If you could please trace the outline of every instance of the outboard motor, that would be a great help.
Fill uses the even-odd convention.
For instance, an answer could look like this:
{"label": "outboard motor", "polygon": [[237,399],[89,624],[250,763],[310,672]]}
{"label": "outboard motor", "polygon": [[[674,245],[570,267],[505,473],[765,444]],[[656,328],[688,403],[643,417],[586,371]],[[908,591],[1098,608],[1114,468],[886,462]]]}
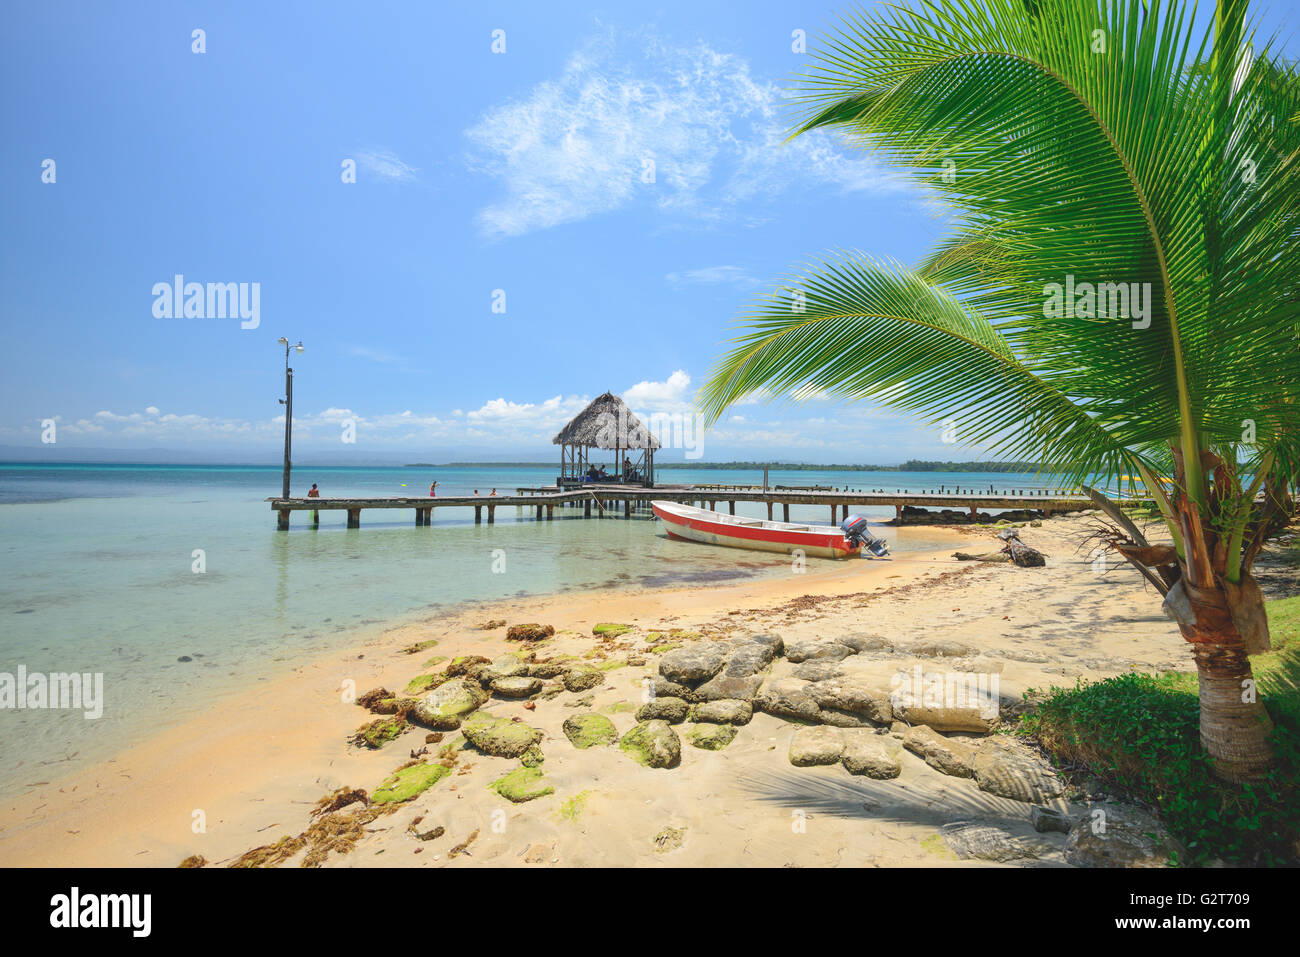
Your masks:
{"label": "outboard motor", "polygon": [[884,539],[872,536],[867,530],[869,524],[867,518],[857,515],[850,515],[839,525],[850,545],[863,547],[873,555],[877,557],[883,557],[889,554],[888,544]]}

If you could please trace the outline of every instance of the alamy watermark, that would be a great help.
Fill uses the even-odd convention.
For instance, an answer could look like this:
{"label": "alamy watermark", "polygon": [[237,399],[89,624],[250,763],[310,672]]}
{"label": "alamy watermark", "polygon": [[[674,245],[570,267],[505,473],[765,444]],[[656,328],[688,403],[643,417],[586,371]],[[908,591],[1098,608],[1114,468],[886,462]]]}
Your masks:
{"label": "alamy watermark", "polygon": [[103,673],[28,672],[26,666],[20,665],[15,673],[0,672],[0,710],[26,710],[41,709],[82,710],[85,720],[99,719],[103,713]]}
{"label": "alamy watermark", "polygon": [[151,287],[154,300],[152,311],[155,318],[179,318],[212,319],[241,318],[240,327],[246,330],[256,329],[260,324],[260,282],[186,282],[182,274],[176,274],[171,282],[158,282]]}
{"label": "alamy watermark", "polygon": [[1052,282],[1043,286],[1043,292],[1046,297],[1043,308],[1043,316],[1050,318],[1116,318],[1131,319],[1133,329],[1147,329],[1151,323],[1151,283],[1075,282],[1074,274],[1067,274],[1065,284]]}
{"label": "alamy watermark", "polygon": [[918,664],[909,671],[899,670],[891,680],[891,703],[898,710],[910,708],[955,710],[976,712],[984,719],[997,718],[1000,708],[999,674],[983,672],[926,672]]}
{"label": "alamy watermark", "polygon": [[632,420],[624,409],[616,413],[606,412],[599,414],[596,445],[603,449],[637,450],[649,447],[652,435],[661,448],[680,448],[685,450],[685,459],[700,459],[703,454],[703,427],[699,417],[692,413],[653,413],[647,416],[647,424]]}

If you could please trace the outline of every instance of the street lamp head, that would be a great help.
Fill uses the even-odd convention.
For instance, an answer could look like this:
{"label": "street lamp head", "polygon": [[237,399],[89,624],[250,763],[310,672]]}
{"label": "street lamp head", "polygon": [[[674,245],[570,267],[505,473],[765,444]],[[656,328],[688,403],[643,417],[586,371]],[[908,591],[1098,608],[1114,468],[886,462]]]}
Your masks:
{"label": "street lamp head", "polygon": [[300,340],[296,346],[296,351],[301,354],[306,351],[303,344]]}
{"label": "street lamp head", "polygon": [[281,345],[287,347],[290,345],[286,337],[281,337],[276,341]]}

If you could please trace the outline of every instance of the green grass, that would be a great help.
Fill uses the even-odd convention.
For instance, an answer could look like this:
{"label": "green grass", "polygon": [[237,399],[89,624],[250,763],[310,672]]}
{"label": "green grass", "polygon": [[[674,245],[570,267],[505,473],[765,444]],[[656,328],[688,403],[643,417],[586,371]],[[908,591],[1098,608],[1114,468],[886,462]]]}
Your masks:
{"label": "green grass", "polygon": [[1267,603],[1274,650],[1252,657],[1252,665],[1264,703],[1276,726],[1274,742],[1279,764],[1266,778],[1249,785],[1231,785],[1214,777],[1199,744],[1197,681],[1195,672],[1154,675],[1133,673],[1068,689],[1053,688],[1033,715],[1022,718],[1021,732],[1036,736],[1045,749],[1063,762],[1083,767],[1113,788],[1157,809],[1168,829],[1188,847],[1191,865],[1221,859],[1230,864],[1282,864],[1295,861],[1295,842],[1300,833],[1300,596]]}

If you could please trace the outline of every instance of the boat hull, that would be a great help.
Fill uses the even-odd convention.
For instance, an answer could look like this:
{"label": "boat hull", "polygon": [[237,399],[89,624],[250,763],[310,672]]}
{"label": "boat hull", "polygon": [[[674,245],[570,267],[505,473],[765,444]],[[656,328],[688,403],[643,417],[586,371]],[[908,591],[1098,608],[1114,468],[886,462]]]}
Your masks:
{"label": "boat hull", "polygon": [[841,530],[831,526],[818,526],[744,519],[674,503],[654,501],[652,505],[655,515],[663,521],[671,538],[729,547],[789,554],[802,551],[803,555],[836,559],[858,556],[861,547],[848,544]]}

